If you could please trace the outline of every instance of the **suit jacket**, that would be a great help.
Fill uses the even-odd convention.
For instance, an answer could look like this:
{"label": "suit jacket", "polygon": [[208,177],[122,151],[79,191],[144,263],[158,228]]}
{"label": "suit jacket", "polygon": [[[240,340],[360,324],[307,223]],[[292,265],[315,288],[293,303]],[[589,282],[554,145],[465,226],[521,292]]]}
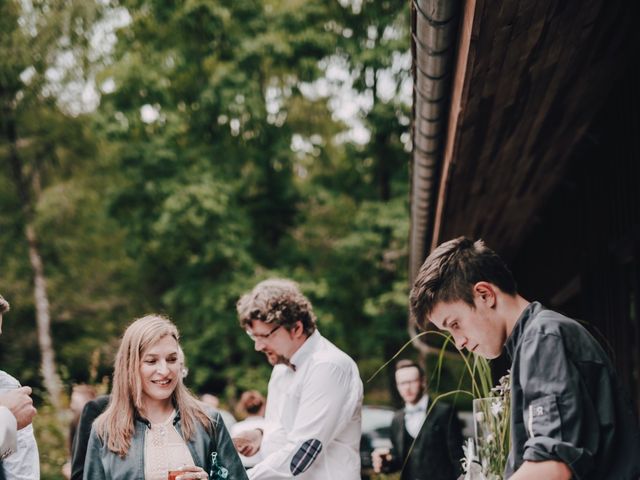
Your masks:
{"label": "suit jacket", "polygon": [[73,440],[72,451],[72,467],[71,480],[82,480],[83,476],[85,459],[86,455],[88,442],[90,437],[91,427],[94,421],[107,407],[110,396],[108,395],[98,396],[95,400],[88,401],[83,410],[76,430],[76,434]]}
{"label": "suit jacket", "polygon": [[436,402],[428,414],[413,444],[405,445],[404,409],[397,411],[391,425],[391,433],[393,462],[392,467],[395,471],[403,468],[406,455],[411,455],[407,462],[412,462],[415,478],[407,479],[405,474],[401,475],[402,480],[456,480],[461,472],[461,465],[460,460],[463,456],[462,446],[463,442],[460,423],[453,407],[443,402]]}

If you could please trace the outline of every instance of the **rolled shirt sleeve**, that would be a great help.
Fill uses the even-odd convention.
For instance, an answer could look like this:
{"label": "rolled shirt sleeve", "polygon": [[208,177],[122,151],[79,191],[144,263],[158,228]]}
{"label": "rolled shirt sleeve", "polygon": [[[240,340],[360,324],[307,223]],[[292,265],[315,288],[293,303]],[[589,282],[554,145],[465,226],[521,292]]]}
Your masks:
{"label": "rolled shirt sleeve", "polygon": [[353,390],[352,371],[334,363],[326,362],[312,365],[301,388],[298,409],[291,428],[286,432],[280,427],[271,434],[280,446],[275,452],[270,448],[271,453],[261,462],[249,471],[249,478],[253,480],[264,479],[275,480],[279,479],[306,478],[305,473],[323,453],[323,451],[336,436],[353,415],[358,401],[358,395]]}
{"label": "rolled shirt sleeve", "polygon": [[607,429],[607,425],[599,425],[602,419],[596,409],[597,402],[591,398],[580,373],[594,379],[601,378],[600,370],[605,367],[594,362],[574,362],[568,352],[561,336],[554,334],[542,334],[523,339],[521,350],[521,360],[519,364],[519,379],[522,390],[523,407],[521,412],[523,421],[528,437],[524,445],[523,460],[536,462],[550,460],[560,461],[568,465],[577,479],[583,478],[594,466],[594,456],[600,442],[599,436]]}

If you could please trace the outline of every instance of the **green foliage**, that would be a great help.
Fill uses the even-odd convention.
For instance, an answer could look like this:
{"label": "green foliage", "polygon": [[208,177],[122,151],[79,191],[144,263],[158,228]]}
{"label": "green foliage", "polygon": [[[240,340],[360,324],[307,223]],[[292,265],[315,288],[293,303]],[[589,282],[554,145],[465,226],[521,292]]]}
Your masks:
{"label": "green foliage", "polygon": [[[242,0],[167,2],[134,0],[118,2],[36,2],[26,14],[20,1],[5,1],[0,8],[2,66],[0,72],[4,113],[0,157],[0,289],[13,305],[6,317],[0,359],[2,367],[34,387],[38,404],[44,400],[39,370],[31,271],[23,231],[27,221],[37,230],[50,295],[54,349],[64,382],[100,382],[109,375],[119,336],[131,320],[152,310],[168,314],[179,326],[189,369],[188,384],[196,393],[213,392],[229,404],[247,387],[265,392],[270,368],[238,325],[234,302],[258,281],[269,276],[288,276],[298,281],[315,306],[321,332],[356,358],[366,378],[406,341],[408,203],[407,102],[398,93],[411,72],[394,58],[408,53],[408,2],[363,2],[361,11],[335,0]],[[354,81],[354,94],[372,99],[357,117],[371,137],[365,143],[353,143],[345,133],[351,127],[336,119],[327,94],[317,87],[331,63],[341,61]],[[58,478],[59,419],[41,408],[43,478]],[[98,109],[82,115],[67,90],[93,76],[102,90]],[[112,29],[118,9],[126,10],[131,21],[115,30],[114,50],[89,48],[96,31]],[[13,144],[17,144],[31,198],[26,209],[10,163]],[[391,377],[384,377],[365,387],[370,401],[387,403]],[[52,82],[52,69],[61,54],[76,60]],[[385,76],[392,94],[382,95],[378,82]],[[6,135],[15,126],[15,138]]]}
{"label": "green foliage", "polygon": [[68,419],[63,419],[59,417],[50,405],[44,405],[38,408],[38,415],[35,417],[33,425],[34,431],[39,448],[40,464],[40,472],[42,480],[64,480],[61,469],[68,457],[68,451],[67,447],[68,443],[67,433],[68,427]]}

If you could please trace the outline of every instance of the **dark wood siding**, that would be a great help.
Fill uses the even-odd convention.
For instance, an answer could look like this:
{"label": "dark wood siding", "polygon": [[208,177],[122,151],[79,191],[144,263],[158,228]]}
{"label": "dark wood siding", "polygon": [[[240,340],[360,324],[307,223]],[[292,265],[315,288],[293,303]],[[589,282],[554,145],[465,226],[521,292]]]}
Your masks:
{"label": "dark wood siding", "polygon": [[637,86],[640,78],[630,69],[618,84],[573,154],[567,170],[545,207],[539,211],[524,242],[512,259],[514,273],[519,280],[519,288],[527,298],[536,299],[571,316],[587,321],[594,334],[602,341],[614,361],[622,381],[634,399],[640,413],[640,104]]}

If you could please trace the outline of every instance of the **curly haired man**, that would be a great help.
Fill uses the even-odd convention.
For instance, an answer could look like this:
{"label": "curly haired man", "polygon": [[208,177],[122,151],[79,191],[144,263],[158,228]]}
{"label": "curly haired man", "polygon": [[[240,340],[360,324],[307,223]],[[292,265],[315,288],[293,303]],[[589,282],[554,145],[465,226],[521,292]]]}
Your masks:
{"label": "curly haired man", "polygon": [[357,366],[351,358],[322,336],[316,326],[316,318],[309,300],[303,295],[295,282],[282,279],[270,279],[262,282],[238,301],[237,308],[240,324],[254,343],[255,350],[265,354],[270,364],[274,366],[269,384],[264,431],[258,430],[244,433],[234,439],[240,454],[250,456],[260,449],[265,458],[248,472],[251,480],[270,479],[291,479],[305,472],[304,479],[325,480],[329,478],[356,480],[360,478],[359,444],[361,433],[361,409],[363,389]]}

